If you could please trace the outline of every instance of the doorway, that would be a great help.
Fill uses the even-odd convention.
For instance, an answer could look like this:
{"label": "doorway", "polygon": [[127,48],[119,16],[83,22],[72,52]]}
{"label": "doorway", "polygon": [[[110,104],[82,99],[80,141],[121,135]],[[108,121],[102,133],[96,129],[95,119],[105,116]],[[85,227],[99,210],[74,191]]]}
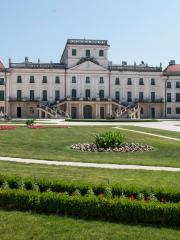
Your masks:
{"label": "doorway", "polygon": [[71,111],[72,117],[71,115],[72,119],[76,119],[77,118],[76,113],[76,107],[72,107]]}
{"label": "doorway", "polygon": [[88,105],[86,106],[84,106],[84,119],[92,119],[92,106]]}
{"label": "doorway", "polygon": [[17,107],[17,118],[21,118],[21,107]]}
{"label": "doorway", "polygon": [[152,108],[152,118],[155,118],[155,108]]}
{"label": "doorway", "polygon": [[100,115],[101,119],[104,119],[104,107],[100,107]]}

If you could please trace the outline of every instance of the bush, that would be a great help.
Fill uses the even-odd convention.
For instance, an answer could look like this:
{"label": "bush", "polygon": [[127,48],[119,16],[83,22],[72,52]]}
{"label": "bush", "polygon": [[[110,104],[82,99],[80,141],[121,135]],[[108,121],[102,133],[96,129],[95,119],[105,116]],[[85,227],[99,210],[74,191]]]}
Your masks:
{"label": "bush", "polygon": [[28,120],[25,121],[27,122],[25,122],[27,126],[31,126],[34,125],[34,120],[32,119]]}
{"label": "bush", "polygon": [[[102,183],[98,184],[94,183],[80,182],[82,181],[76,182],[64,181],[57,179],[53,180],[45,179],[46,178],[40,179],[35,179],[37,180],[35,182],[34,178],[27,177],[29,178],[23,178],[23,182],[25,185],[27,190],[31,190],[34,189],[33,186],[34,182],[38,185],[40,193],[41,192],[46,192],[50,185],[50,187],[52,192],[66,192],[70,195],[77,189],[80,191],[83,196],[88,193],[88,189],[91,188],[97,197],[100,193],[104,193],[107,187],[107,183]],[[153,193],[160,202],[163,197],[168,202],[173,202],[175,203],[180,202],[180,190],[175,189],[157,188],[153,188],[153,190],[149,187],[144,187],[141,191],[141,187],[135,185],[127,186],[120,184],[110,184],[109,187],[111,188],[112,196],[116,195],[119,196],[123,196],[121,195],[128,197],[133,196],[137,197],[140,192],[143,193],[145,199],[153,192]],[[19,176],[6,176],[6,181],[8,185],[11,189],[16,189],[18,188]],[[5,178],[5,176],[4,175],[0,175],[0,186],[1,188]]]}
{"label": "bush", "polygon": [[11,121],[13,119],[10,117],[6,117],[5,120],[7,121]]}
{"label": "bush", "polygon": [[17,208],[29,209],[36,210],[52,212],[69,214],[79,216],[102,218],[108,220],[113,219],[119,221],[126,221],[148,223],[156,223],[176,225],[180,225],[180,204],[170,203],[163,204],[163,203],[136,201],[131,200],[124,198],[107,199],[100,196],[97,197],[95,196],[84,197],[80,196],[70,196],[63,194],[59,194],[51,192],[39,193],[39,192],[23,190],[24,189],[12,189],[8,190],[0,189],[0,206],[13,206]]}
{"label": "bush", "polygon": [[94,135],[95,139],[94,143],[95,143],[98,148],[106,148],[104,149],[118,147],[122,144],[125,143],[126,137],[125,139],[125,135],[121,135],[121,133],[119,132],[109,132],[111,131],[103,133],[99,133],[96,135]]}

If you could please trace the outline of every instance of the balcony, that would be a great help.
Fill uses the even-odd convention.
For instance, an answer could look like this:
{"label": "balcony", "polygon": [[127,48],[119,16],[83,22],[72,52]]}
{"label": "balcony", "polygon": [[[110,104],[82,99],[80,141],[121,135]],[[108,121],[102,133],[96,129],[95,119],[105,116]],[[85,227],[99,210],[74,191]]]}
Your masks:
{"label": "balcony", "polygon": [[19,101],[26,102],[38,102],[41,100],[38,98],[29,98],[23,97],[25,98],[19,98],[9,97],[9,102],[15,102]]}
{"label": "balcony", "polygon": [[149,103],[153,102],[154,103],[162,103],[162,99],[135,99],[135,103]]}

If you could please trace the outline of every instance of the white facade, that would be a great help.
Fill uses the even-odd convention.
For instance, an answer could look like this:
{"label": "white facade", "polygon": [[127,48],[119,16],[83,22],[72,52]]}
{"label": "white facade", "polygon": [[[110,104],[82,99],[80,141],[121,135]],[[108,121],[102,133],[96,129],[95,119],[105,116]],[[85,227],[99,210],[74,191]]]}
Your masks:
{"label": "white facade", "polygon": [[[180,102],[178,102],[176,93],[180,93],[180,88],[175,87],[176,81],[180,80],[180,76],[170,76],[163,72],[161,67],[150,67],[142,62],[140,65],[127,65],[126,61],[119,65],[113,65],[108,60],[108,52],[109,46],[106,40],[84,40],[68,39],[63,53],[61,59],[60,63],[40,63],[40,59],[37,63],[30,63],[26,57],[24,63],[12,63],[10,59],[8,70],[6,69],[5,85],[0,86],[5,91],[5,101],[0,101],[0,107],[4,107],[4,109],[10,117],[44,118],[51,117],[56,118],[60,118],[65,116],[75,118],[105,118],[112,115],[118,118],[162,118],[166,117],[173,118],[179,118],[180,114],[177,110],[180,106]],[[172,102],[167,102],[167,93],[171,93]],[[167,81],[172,81],[171,88],[166,87]],[[5,76],[5,71],[1,70],[0,75]]]}

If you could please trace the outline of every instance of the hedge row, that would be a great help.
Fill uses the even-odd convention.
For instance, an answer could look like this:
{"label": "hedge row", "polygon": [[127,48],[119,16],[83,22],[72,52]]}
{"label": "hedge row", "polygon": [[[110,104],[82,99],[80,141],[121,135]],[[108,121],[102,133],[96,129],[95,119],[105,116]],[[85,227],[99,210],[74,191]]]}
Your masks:
{"label": "hedge row", "polygon": [[120,221],[126,221],[148,223],[156,223],[176,225],[180,225],[180,204],[170,203],[165,204],[161,203],[156,203],[152,202],[148,203],[126,199],[117,199],[109,200],[100,196],[82,197],[74,197],[63,194],[59,194],[51,192],[47,193],[42,193],[31,191],[18,189],[14,189],[6,190],[0,189],[0,205],[2,206],[36,210],[45,212],[44,211],[69,214],[78,216],[95,217],[110,220],[112,219]]}
{"label": "hedge row", "polygon": [[[37,183],[40,189],[40,192],[44,192],[48,189],[50,184],[51,191],[56,192],[63,192],[67,191],[70,195],[75,189],[79,189],[82,195],[86,194],[88,190],[89,187],[91,187],[97,197],[99,194],[104,192],[108,184],[104,183],[100,183],[100,184],[84,182],[81,181],[77,182],[64,181],[56,179],[57,180],[49,180],[44,178],[42,179],[37,179]],[[141,188],[140,186],[136,186],[134,185],[130,186],[126,186],[121,184],[110,184],[110,186],[112,190],[112,196],[116,195],[121,196],[122,194],[122,190],[127,197],[133,196],[136,197],[141,190],[145,197],[146,198],[150,195],[151,191],[152,191],[150,186]],[[153,192],[160,202],[163,197],[167,201],[173,202],[175,203],[180,202],[180,190],[175,189],[157,188],[153,188]],[[20,181],[20,177],[18,176],[6,176],[6,179],[9,185],[9,187],[13,189],[13,188],[17,189],[18,187],[18,182]],[[34,179],[29,177],[30,178],[23,178],[23,182],[25,183],[27,191],[28,190],[32,190],[32,184],[34,183]],[[0,175],[0,187],[1,187],[5,177],[5,175]]]}
{"label": "hedge row", "polygon": [[81,122],[158,122],[158,121],[157,119],[153,119],[145,120],[146,119],[142,120],[134,120],[136,119],[132,120],[86,120],[72,119],[65,119],[65,121]]}

